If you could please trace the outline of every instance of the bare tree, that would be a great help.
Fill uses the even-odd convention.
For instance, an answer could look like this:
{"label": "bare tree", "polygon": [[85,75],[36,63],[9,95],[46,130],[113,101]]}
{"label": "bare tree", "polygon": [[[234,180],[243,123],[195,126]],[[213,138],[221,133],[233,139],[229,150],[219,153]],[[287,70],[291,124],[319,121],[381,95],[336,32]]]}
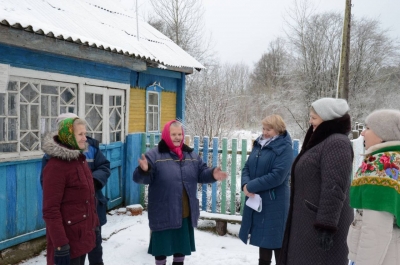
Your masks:
{"label": "bare tree", "polygon": [[204,8],[201,0],[150,0],[155,14],[150,15],[148,19],[149,24],[150,24],[163,33],[183,49],[200,61],[203,62],[210,56],[212,44],[211,43],[211,37],[206,35],[203,17],[204,17]]}
{"label": "bare tree", "polygon": [[229,64],[221,65],[217,63],[209,66],[204,70],[194,76],[188,86],[186,97],[186,130],[193,135],[216,137],[227,137],[234,129],[239,127],[243,128],[243,118],[250,114],[243,111],[247,96],[245,93],[248,81],[249,70],[248,66],[241,64],[231,65]]}

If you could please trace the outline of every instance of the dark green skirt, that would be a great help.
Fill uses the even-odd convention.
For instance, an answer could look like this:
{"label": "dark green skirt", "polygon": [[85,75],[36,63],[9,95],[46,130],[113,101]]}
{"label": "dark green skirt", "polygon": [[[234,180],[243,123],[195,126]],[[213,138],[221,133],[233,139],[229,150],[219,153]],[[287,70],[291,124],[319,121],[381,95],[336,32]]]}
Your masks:
{"label": "dark green skirt", "polygon": [[170,256],[174,254],[179,253],[185,255],[191,255],[191,252],[194,252],[195,250],[194,230],[191,224],[190,217],[183,219],[181,228],[176,229],[172,229],[161,231],[152,232],[149,246],[148,253],[154,256]]}

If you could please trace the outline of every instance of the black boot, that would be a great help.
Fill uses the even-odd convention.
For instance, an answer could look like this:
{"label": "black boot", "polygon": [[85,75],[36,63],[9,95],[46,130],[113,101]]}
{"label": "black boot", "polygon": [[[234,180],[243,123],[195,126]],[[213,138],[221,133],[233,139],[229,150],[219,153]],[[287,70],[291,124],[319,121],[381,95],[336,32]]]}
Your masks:
{"label": "black boot", "polygon": [[184,263],[182,262],[173,262],[172,265],[184,265]]}
{"label": "black boot", "polygon": [[271,261],[266,261],[259,259],[259,265],[270,265],[271,263]]}

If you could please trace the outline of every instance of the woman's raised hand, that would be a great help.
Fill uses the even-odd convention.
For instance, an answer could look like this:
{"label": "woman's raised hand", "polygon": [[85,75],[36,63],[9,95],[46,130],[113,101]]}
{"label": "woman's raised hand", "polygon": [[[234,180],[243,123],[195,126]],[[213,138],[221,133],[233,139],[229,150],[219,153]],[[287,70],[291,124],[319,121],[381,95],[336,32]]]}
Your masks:
{"label": "woman's raised hand", "polygon": [[138,163],[139,161],[139,165],[142,170],[146,172],[147,170],[148,172],[148,163],[146,158],[144,154],[143,153],[140,159],[139,157]]}
{"label": "woman's raised hand", "polygon": [[213,176],[215,180],[220,181],[221,181],[227,178],[227,173],[223,171],[222,172],[220,167],[216,167],[213,172]]}

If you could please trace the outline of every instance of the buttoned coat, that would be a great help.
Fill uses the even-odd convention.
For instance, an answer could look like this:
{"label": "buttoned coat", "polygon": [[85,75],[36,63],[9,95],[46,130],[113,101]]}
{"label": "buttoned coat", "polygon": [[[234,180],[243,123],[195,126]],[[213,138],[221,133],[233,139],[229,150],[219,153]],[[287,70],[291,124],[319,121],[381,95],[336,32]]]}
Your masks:
{"label": "buttoned coat", "polygon": [[249,234],[251,234],[250,239],[250,244],[263,248],[274,249],[281,248],[284,232],[289,206],[290,191],[289,184],[290,169],[293,159],[292,139],[287,131],[283,134],[266,146],[262,147],[257,140],[253,143],[253,148],[245,165],[242,171],[241,186],[247,185],[248,192],[259,194],[262,200],[262,211],[258,212],[247,206],[244,206],[242,222],[239,234],[240,239],[247,244]]}
{"label": "buttoned coat", "polygon": [[92,175],[87,163],[86,158],[79,150],[72,150],[58,142],[57,136],[47,136],[44,142],[43,151],[51,157],[43,171],[43,217],[46,224],[47,254],[47,264],[54,264],[54,252],[55,248],[68,244],[70,245],[70,254],[71,258],[75,258],[91,251],[95,246],[95,228],[100,224],[96,213],[95,194]]}
{"label": "buttoned coat", "polygon": [[148,216],[150,229],[153,231],[160,231],[170,229],[176,229],[182,227],[182,217],[183,207],[182,203],[183,189],[184,187],[188,195],[189,201],[191,223],[193,227],[197,227],[199,215],[199,201],[196,196],[198,183],[211,183],[216,181],[213,176],[213,168],[209,168],[202,160],[200,156],[185,144],[182,148],[183,154],[183,159],[179,160],[178,156],[174,153],[170,151],[166,143],[161,139],[158,146],[146,152],[145,156],[148,162],[149,170],[145,173],[138,165],[133,174],[133,179],[136,183],[145,184],[149,184],[148,193]]}
{"label": "buttoned coat", "polygon": [[[347,135],[351,129],[350,116],[346,115],[337,119],[323,122],[314,131],[311,125],[308,131],[300,153],[293,163],[291,177],[291,203],[286,227],[284,240],[278,264],[283,265],[348,265],[347,257],[348,251],[346,240],[349,226],[353,219],[354,213],[349,204],[349,192],[351,177],[353,154],[351,143]],[[322,229],[334,233],[332,249],[325,251],[319,246],[317,229]]]}

